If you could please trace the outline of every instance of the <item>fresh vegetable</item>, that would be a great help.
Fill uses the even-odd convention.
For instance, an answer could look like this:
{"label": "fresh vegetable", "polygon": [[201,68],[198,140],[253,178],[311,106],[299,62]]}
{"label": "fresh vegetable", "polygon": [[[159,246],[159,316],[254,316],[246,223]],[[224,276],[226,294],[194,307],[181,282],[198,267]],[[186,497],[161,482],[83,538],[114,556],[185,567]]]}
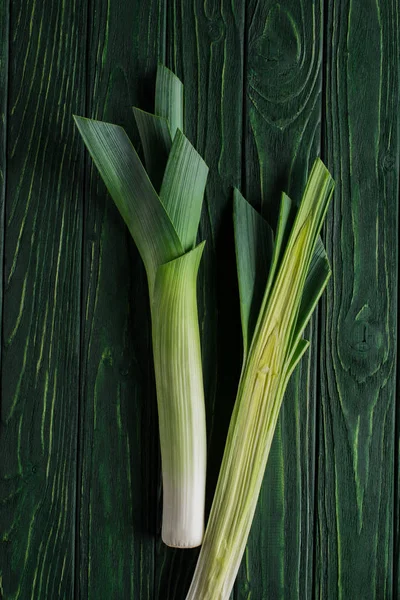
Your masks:
{"label": "fresh vegetable", "polygon": [[302,337],[302,333],[329,279],[331,271],[319,234],[333,190],[333,180],[322,162],[318,158],[313,167],[299,208],[294,207],[289,198],[283,193],[275,240],[269,226],[259,214],[247,203],[238,190],[234,191],[234,224],[244,349],[243,367],[216,490],[199,558],[187,600],[223,600],[229,598],[245,548],[253,517],[283,396],[291,374],[309,345]]}
{"label": "fresh vegetable", "polygon": [[162,538],[167,545],[178,547],[194,547],[201,543],[204,530],[204,508],[206,465],[206,430],[201,355],[196,293],[197,273],[205,242],[195,246],[208,170],[207,166],[183,133],[183,86],[179,79],[164,66],[159,65],[157,73],[155,107],[156,114],[151,114],[134,107],[134,114],[141,139],[147,172],[123,127],[117,125],[76,116],[75,121],[93,160],[128,228],[143,260],[147,274],[151,311],[153,350],[158,404],[163,486],[163,509]]}

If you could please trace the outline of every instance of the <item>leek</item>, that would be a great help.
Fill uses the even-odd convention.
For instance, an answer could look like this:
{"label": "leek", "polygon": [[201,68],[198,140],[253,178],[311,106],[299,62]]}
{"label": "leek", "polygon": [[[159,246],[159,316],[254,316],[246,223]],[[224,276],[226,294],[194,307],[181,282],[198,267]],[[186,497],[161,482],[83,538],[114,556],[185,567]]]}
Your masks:
{"label": "leek", "polygon": [[204,531],[204,515],[206,460],[206,428],[200,342],[196,293],[196,279],[204,243],[195,246],[208,170],[204,162],[183,133],[183,86],[179,79],[162,64],[157,70],[155,114],[148,113],[137,108],[133,109],[142,144],[146,169],[123,128],[115,124],[74,116],[75,122],[94,162],[125,222],[135,242],[146,269],[151,310],[153,350],[158,405],[163,487],[163,506],[162,539],[168,545],[176,547],[194,547],[201,543]]}
{"label": "leek", "polygon": [[[275,240],[273,244],[271,228],[235,189],[234,196],[234,224],[244,349],[243,367],[214,499],[195,573],[186,600],[223,600],[229,598],[245,548],[253,517],[284,392],[291,374],[309,345],[302,337],[302,333],[330,277],[330,267],[319,234],[333,190],[333,180],[321,161],[317,159],[313,166],[301,203],[297,211],[287,196],[283,193]],[[269,258],[269,272],[264,265]]]}

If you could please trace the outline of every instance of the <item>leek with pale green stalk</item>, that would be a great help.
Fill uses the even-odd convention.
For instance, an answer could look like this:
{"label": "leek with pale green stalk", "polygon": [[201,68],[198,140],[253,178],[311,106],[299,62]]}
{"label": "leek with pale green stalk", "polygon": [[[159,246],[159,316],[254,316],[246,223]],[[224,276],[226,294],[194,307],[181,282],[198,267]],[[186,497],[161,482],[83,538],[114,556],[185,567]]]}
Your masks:
{"label": "leek with pale green stalk", "polygon": [[[333,180],[321,161],[317,159],[313,167],[299,209],[295,209],[287,196],[283,194],[274,244],[270,227],[236,190],[234,196],[234,221],[244,353],[243,367],[216,490],[200,554],[187,600],[224,600],[229,598],[246,545],[284,393],[291,374],[309,345],[302,337],[302,333],[330,277],[330,267],[319,234],[333,190]],[[266,268],[268,256],[270,260],[269,273]]]}
{"label": "leek with pale green stalk", "polygon": [[159,65],[157,73],[155,107],[156,115],[134,108],[134,114],[141,139],[147,172],[123,128],[113,124],[75,116],[76,124],[93,159],[138,248],[146,269],[151,309],[153,349],[158,405],[163,487],[163,507],[162,538],[167,545],[184,548],[198,546],[203,538],[206,461],[206,433],[203,382],[196,293],[196,279],[204,243],[195,246],[208,169],[204,162],[183,133],[183,87],[179,79],[164,66]]}

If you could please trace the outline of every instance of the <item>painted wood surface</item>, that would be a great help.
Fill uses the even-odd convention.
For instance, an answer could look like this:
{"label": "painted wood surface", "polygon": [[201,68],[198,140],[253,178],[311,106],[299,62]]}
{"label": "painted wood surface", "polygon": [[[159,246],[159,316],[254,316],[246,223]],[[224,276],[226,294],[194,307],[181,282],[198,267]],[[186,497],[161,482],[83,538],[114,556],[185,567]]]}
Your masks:
{"label": "painted wood surface", "polygon": [[[77,546],[77,595],[81,598],[153,598],[157,479],[157,439],[156,402],[152,369],[150,327],[146,277],[139,255],[92,161],[87,159],[85,175],[85,205],[83,247],[80,419],[79,436],[78,503],[79,540]],[[165,27],[165,7],[162,2],[105,3],[95,0],[88,7],[86,116],[121,124],[137,144],[132,105],[153,111],[154,78],[157,61],[163,59]]]}
{"label": "painted wood surface", "polygon": [[[312,162],[320,152],[321,126],[321,84],[323,8],[322,2],[295,1],[282,4],[257,0],[247,3],[245,60],[244,187],[246,198],[262,212],[271,223],[275,223],[282,190],[298,204]],[[272,445],[258,507],[238,581],[238,598],[312,598],[315,455],[316,368],[317,351],[316,317],[304,334],[312,343],[312,348],[295,371],[288,387]]]}
{"label": "painted wood surface", "polygon": [[81,252],[83,217],[83,151],[69,114],[84,110],[85,84],[84,58],[85,54],[86,9],[82,4],[73,0],[67,3],[14,2],[10,5],[6,131],[0,147],[6,146],[3,292],[2,313],[3,317],[1,379],[0,479],[1,492],[0,511],[1,541],[0,545],[1,597],[18,599],[33,598],[74,597],[76,521],[77,421],[79,405]]}
{"label": "painted wood surface", "polygon": [[399,420],[396,389],[399,165],[399,8],[397,0],[307,0],[280,2],[272,0],[131,0],[89,0],[64,3],[4,0],[0,7],[0,293],[2,315],[0,458],[0,598],[25,600],[30,598],[184,600],[198,552],[167,549],[160,541],[161,494],[158,433],[146,281],[139,255],[73,127],[72,113],[121,123],[139,147],[131,106],[152,110],[156,64],[161,59],[183,79],[186,92],[186,133],[211,168],[198,239],[208,240],[199,276],[199,305],[208,425],[208,508],[211,502],[239,374],[242,353],[231,212],[234,185],[273,222],[282,188],[298,202],[311,161],[320,152],[338,183],[324,235],[334,274],[322,307],[308,330],[313,347],[297,370],[287,392],[245,557],[232,595],[235,600],[400,598]]}
{"label": "painted wood surface", "polygon": [[325,228],[328,253],[332,258],[333,276],[325,301],[320,353],[321,407],[319,429],[318,503],[317,521],[316,588],[319,598],[391,598],[394,594],[393,579],[393,523],[395,507],[393,503],[396,474],[394,429],[395,423],[396,371],[398,224],[395,217],[398,213],[399,169],[398,161],[399,83],[398,2],[359,2],[343,1],[329,6],[326,23],[326,126],[325,147],[326,157],[337,183],[334,205]]}

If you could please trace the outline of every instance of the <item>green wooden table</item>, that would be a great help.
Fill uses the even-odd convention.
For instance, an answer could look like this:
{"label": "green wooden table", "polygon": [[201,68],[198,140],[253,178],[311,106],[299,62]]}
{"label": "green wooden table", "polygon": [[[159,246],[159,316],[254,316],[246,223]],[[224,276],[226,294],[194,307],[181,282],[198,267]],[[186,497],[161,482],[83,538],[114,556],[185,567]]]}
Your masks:
{"label": "green wooden table", "polygon": [[198,552],[166,549],[160,541],[160,485],[157,422],[144,269],[126,229],[84,149],[71,117],[73,113],[120,123],[138,143],[131,105],[150,110],[157,60],[165,61],[185,82],[187,134],[211,168],[200,234],[208,240],[200,274],[200,313],[209,436],[209,501],[215,484],[240,366],[241,347],[231,214],[233,185],[237,185],[251,202],[273,221],[282,188],[297,200],[314,157],[321,153],[338,184],[323,235],[333,268],[333,278],[309,333],[313,347],[294,375],[286,395],[252,531],[234,592],[234,600],[359,600],[400,598],[399,541],[399,405],[396,398],[399,160],[399,0],[202,0],[41,0],[2,0],[0,7],[0,297],[2,311],[0,461],[0,597],[6,599],[183,600]]}

